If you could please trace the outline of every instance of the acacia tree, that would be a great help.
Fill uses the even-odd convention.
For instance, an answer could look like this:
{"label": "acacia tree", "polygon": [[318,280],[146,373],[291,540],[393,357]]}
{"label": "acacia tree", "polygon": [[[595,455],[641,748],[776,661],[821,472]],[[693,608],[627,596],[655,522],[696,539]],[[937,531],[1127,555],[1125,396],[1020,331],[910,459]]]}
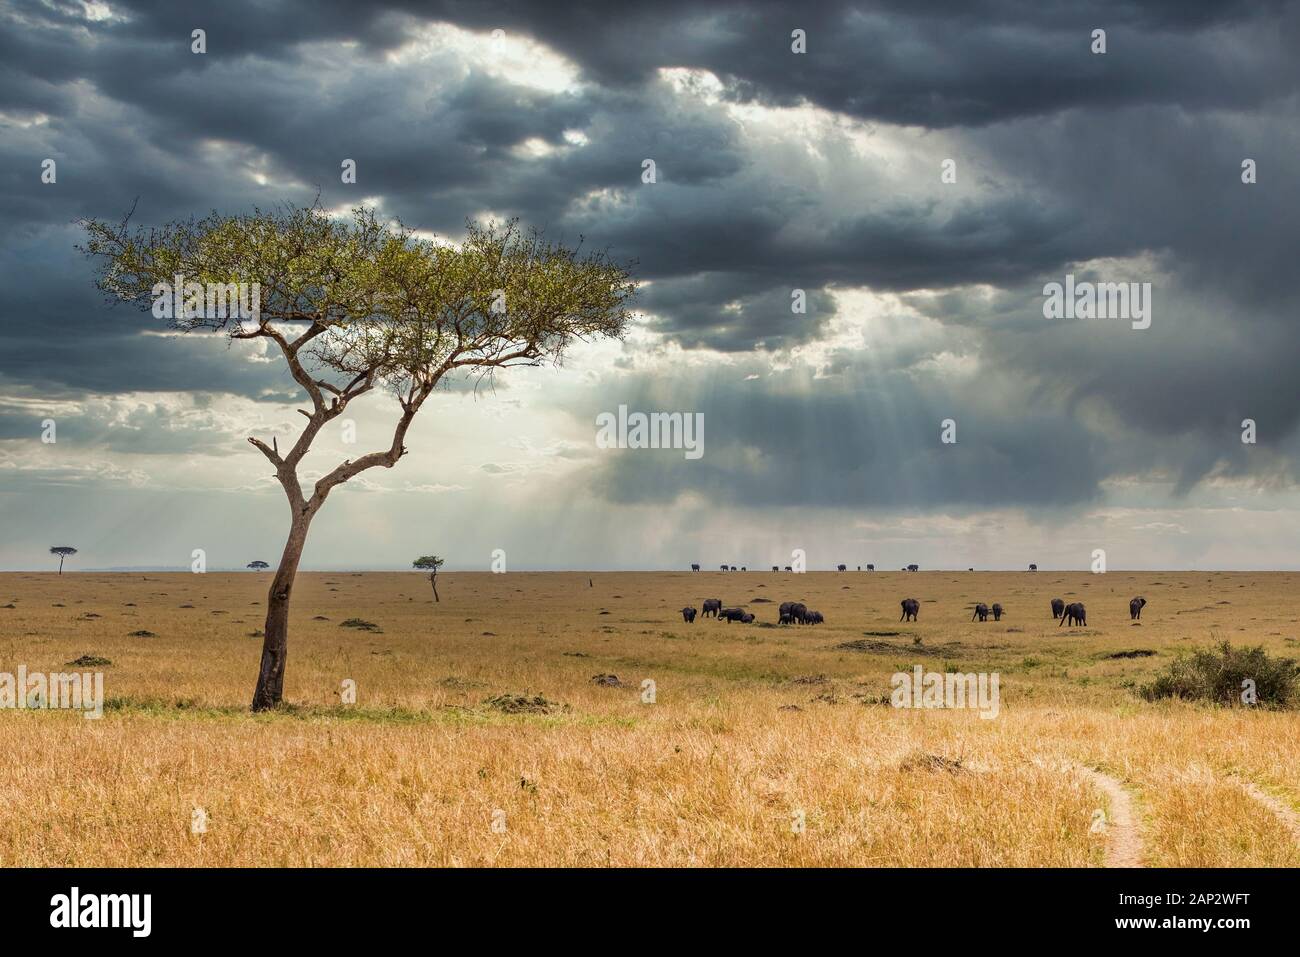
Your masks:
{"label": "acacia tree", "polygon": [[266,561],[256,560],[247,564],[246,568],[253,570],[263,570],[270,567]]}
{"label": "acacia tree", "polygon": [[54,546],[49,549],[50,553],[54,555],[58,555],[60,559],[58,573],[61,574],[65,558],[77,554],[78,550],[70,546]]}
{"label": "acacia tree", "polygon": [[[288,451],[251,436],[248,440],[271,464],[288,500],[291,516],[286,545],[269,589],[262,657],[251,709],[270,709],[282,701],[290,595],[311,522],[333,489],[369,468],[394,466],[407,451],[404,442],[412,421],[434,390],[451,375],[491,375],[498,368],[560,361],[573,341],[624,334],[636,285],[626,270],[601,255],[545,241],[538,233],[521,231],[515,223],[468,226],[467,237],[458,245],[419,238],[401,223],[382,223],[371,209],[357,207],[349,219],[329,217],[318,204],[235,216],[218,214],[150,229],[86,220],[83,250],[98,266],[98,287],[109,296],[150,310],[180,276],[189,301],[169,322],[176,330],[220,332],[234,340],[260,340],[281,354],[291,376],[310,400],[304,427]],[[352,402],[375,389],[389,389],[400,408],[388,446],[336,465],[304,491],[298,467],[324,426],[342,414]],[[228,289],[232,283],[258,283],[260,311],[255,317],[232,316],[212,290]],[[187,295],[197,282],[199,295]]]}
{"label": "acacia tree", "polygon": [[436,577],[438,569],[444,564],[444,559],[434,555],[418,557],[413,563],[413,567],[417,569],[426,570],[430,572],[429,577],[436,603],[440,601],[436,588]]}

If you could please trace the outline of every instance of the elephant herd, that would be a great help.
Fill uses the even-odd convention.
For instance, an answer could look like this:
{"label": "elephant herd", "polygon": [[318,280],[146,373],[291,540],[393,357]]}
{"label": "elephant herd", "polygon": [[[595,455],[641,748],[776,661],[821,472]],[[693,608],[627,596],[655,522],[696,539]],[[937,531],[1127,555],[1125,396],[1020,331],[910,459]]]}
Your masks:
{"label": "elephant herd", "polygon": [[[779,607],[778,623],[783,624],[824,624],[824,618],[820,612],[808,609],[803,602],[784,602]],[[1073,626],[1087,626],[1086,609],[1082,602],[1066,603],[1062,598],[1052,598],[1051,605],[1053,619],[1058,621],[1058,627],[1067,623]],[[703,601],[703,617],[711,617],[729,622],[736,621],[748,624],[755,620],[755,616],[741,608],[724,608],[720,599],[713,598]],[[991,606],[981,602],[975,605],[971,621],[986,622],[991,615],[995,622],[1000,621],[1004,613],[1003,605],[995,602]],[[900,601],[902,612],[900,621],[917,621],[920,602],[913,597]],[[1140,620],[1142,609],[1148,603],[1144,597],[1138,596],[1129,601],[1130,619]],[[693,623],[697,616],[697,609],[689,606],[681,610],[685,622]]]}
{"label": "elephant herd", "polygon": [[[824,618],[820,612],[809,610],[805,604],[800,602],[785,602],[779,606],[779,624],[819,624],[824,622]],[[711,616],[717,620],[734,621],[749,624],[755,622],[755,615],[740,608],[724,608],[720,599],[704,599],[702,617],[707,618]],[[695,607],[687,606],[680,610],[686,623],[693,623],[699,613]]]}

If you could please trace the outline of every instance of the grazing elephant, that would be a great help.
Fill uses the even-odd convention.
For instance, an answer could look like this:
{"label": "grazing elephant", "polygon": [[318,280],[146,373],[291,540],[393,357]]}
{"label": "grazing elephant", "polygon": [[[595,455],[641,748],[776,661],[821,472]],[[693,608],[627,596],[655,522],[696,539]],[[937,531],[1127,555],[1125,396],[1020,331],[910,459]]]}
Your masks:
{"label": "grazing elephant", "polygon": [[979,622],[984,622],[987,620],[989,613],[989,607],[983,603],[977,603],[974,607],[974,612],[971,620],[974,621],[978,616]]}
{"label": "grazing elephant", "polygon": [[741,566],[740,571],[744,572],[748,571],[746,566]]}
{"label": "grazing elephant", "polygon": [[915,621],[919,610],[919,601],[915,599],[910,598],[901,601],[902,615],[899,621],[908,620]]}
{"label": "grazing elephant", "polygon": [[704,599],[703,606],[703,617],[708,618],[712,612],[712,616],[716,618],[722,607],[721,599]]}
{"label": "grazing elephant", "polygon": [[697,614],[697,609],[689,606],[682,609],[682,613],[685,623],[692,623],[695,621]]}
{"label": "grazing elephant", "polygon": [[740,619],[744,623],[749,624],[754,622],[755,618],[754,614],[745,612]]}
{"label": "grazing elephant", "polygon": [[[722,610],[719,614],[720,620],[725,620],[729,623],[733,621],[744,621],[747,614],[744,609],[738,608],[728,608]],[[752,621],[752,614],[749,619]]]}
{"label": "grazing elephant", "polygon": [[807,623],[811,625],[821,624],[825,621],[821,613],[817,611],[809,611],[807,614]]}
{"label": "grazing elephant", "polygon": [[907,571],[911,572],[915,572],[919,571],[919,565],[915,564],[909,564],[906,569]]}
{"label": "grazing elephant", "polygon": [[993,615],[995,622],[1000,621],[1003,613],[1003,607],[998,603],[994,603],[991,607],[991,611]]}
{"label": "grazing elephant", "polygon": [[789,613],[794,623],[799,624],[807,624],[808,608],[803,602],[795,602],[790,605]]}
{"label": "grazing elephant", "polygon": [[784,571],[787,572],[791,572],[792,570],[792,566],[784,566]]}
{"label": "grazing elephant", "polygon": [[844,564],[838,564],[836,570],[839,572],[844,572],[847,570],[847,566]]}
{"label": "grazing elephant", "polygon": [[700,564],[692,563],[691,566],[691,572],[700,572]]}
{"label": "grazing elephant", "polygon": [[867,566],[867,570],[870,572],[874,572],[875,568],[874,564],[869,563]]}
{"label": "grazing elephant", "polygon": [[1072,626],[1077,625],[1086,626],[1086,610],[1083,603],[1076,602],[1068,605],[1066,607],[1058,627],[1066,623],[1067,619]]}
{"label": "grazing elephant", "polygon": [[774,573],[779,571],[779,566],[772,566],[771,569]]}
{"label": "grazing elephant", "polygon": [[1129,604],[1130,614],[1131,619],[1140,620],[1141,611],[1147,602],[1145,598],[1139,596],[1132,599]]}
{"label": "grazing elephant", "polygon": [[1052,615],[1054,619],[1058,619],[1062,617],[1065,607],[1065,602],[1059,598],[1055,598],[1051,600]]}

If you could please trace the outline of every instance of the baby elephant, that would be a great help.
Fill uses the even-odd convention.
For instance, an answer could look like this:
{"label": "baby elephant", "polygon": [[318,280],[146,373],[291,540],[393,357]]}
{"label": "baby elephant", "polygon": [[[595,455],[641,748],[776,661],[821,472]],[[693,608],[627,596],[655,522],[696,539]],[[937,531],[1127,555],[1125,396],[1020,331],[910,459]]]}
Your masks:
{"label": "baby elephant", "polygon": [[1147,602],[1145,598],[1139,596],[1132,599],[1129,604],[1130,616],[1132,620],[1140,620],[1141,611]]}
{"label": "baby elephant", "polygon": [[697,608],[687,606],[681,610],[685,623],[693,623],[697,615]]}
{"label": "baby elephant", "polygon": [[991,611],[993,615],[995,622],[1000,621],[1003,613],[1003,607],[998,603],[994,603],[991,607]]}
{"label": "baby elephant", "polygon": [[1058,627],[1068,622],[1072,625],[1079,625],[1086,626],[1086,611],[1085,607],[1082,603],[1076,602],[1066,606],[1060,621]]}
{"label": "baby elephant", "polygon": [[733,621],[740,621],[746,623],[753,622],[753,615],[746,613],[742,608],[723,608],[719,614],[719,620],[725,620],[729,623]]}
{"label": "baby elephant", "polygon": [[919,601],[912,598],[901,600],[902,615],[900,621],[907,620],[916,621],[919,608]]}
{"label": "baby elephant", "polygon": [[973,622],[978,616],[979,622],[984,622],[987,620],[989,613],[989,607],[983,603],[977,603],[974,608],[974,613],[972,617]]}
{"label": "baby elephant", "polygon": [[805,620],[807,624],[813,625],[823,623],[824,619],[821,613],[817,611],[807,611]]}

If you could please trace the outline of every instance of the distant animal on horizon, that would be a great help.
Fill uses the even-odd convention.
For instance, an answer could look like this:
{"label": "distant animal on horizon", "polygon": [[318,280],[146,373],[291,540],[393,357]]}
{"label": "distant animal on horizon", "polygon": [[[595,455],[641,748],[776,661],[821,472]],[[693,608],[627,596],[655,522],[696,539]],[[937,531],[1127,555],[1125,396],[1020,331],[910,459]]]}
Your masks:
{"label": "distant animal on horizon", "polygon": [[909,564],[905,569],[910,572],[915,572],[919,571],[919,565],[915,564]]}
{"label": "distant animal on horizon", "polygon": [[1139,596],[1132,599],[1129,604],[1130,614],[1131,619],[1140,621],[1141,611],[1147,602],[1145,598]]}
{"label": "distant animal on horizon", "polygon": [[774,573],[779,571],[779,566],[772,566],[771,569]]}
{"label": "distant animal on horizon", "polygon": [[1062,617],[1065,607],[1065,602],[1059,598],[1055,598],[1051,600],[1051,607],[1054,620]]}
{"label": "distant animal on horizon", "polygon": [[729,567],[729,566],[724,564],[720,566],[720,570],[725,571],[723,572],[728,571]]}
{"label": "distant animal on horizon", "polygon": [[737,570],[736,566],[730,566],[728,571],[734,572]]}
{"label": "distant animal on horizon", "polygon": [[748,570],[746,566],[741,566],[740,571],[744,572]]}
{"label": "distant animal on horizon", "polygon": [[875,568],[874,564],[868,564],[866,569],[870,572],[874,572]]}
{"label": "distant animal on horizon", "polygon": [[995,622],[1000,621],[1003,611],[1003,607],[998,603],[994,603],[991,607],[991,611],[993,615]]}
{"label": "distant animal on horizon", "polygon": [[701,565],[693,563],[690,567],[692,572],[699,572]]}
{"label": "distant animal on horizon", "polygon": [[984,622],[986,621],[989,615],[989,607],[983,603],[977,603],[974,607],[974,612],[971,620],[973,621],[978,617],[979,621]]}
{"label": "distant animal on horizon", "polygon": [[793,571],[792,570],[792,566],[784,566],[784,571],[789,572]]}
{"label": "distant animal on horizon", "polygon": [[689,606],[682,609],[682,613],[685,623],[692,623],[695,621],[697,614],[697,609]]}
{"label": "distant animal on horizon", "polygon": [[836,570],[839,572],[844,572],[847,570],[847,566],[844,564],[838,564]]}
{"label": "distant animal on horizon", "polygon": [[899,621],[908,620],[915,621],[919,610],[919,601],[912,598],[901,600],[902,615]]}
{"label": "distant animal on horizon", "polygon": [[1075,602],[1066,606],[1063,616],[1058,624],[1059,627],[1068,621],[1072,626],[1077,625],[1086,626],[1086,610],[1083,603]]}
{"label": "distant animal on horizon", "polygon": [[720,599],[713,598],[704,600],[703,605],[702,616],[706,618],[712,616],[716,618],[722,607],[722,603]]}
{"label": "distant animal on horizon", "polygon": [[1028,567],[1029,572],[1035,572],[1038,570],[1038,566],[1032,562]]}

